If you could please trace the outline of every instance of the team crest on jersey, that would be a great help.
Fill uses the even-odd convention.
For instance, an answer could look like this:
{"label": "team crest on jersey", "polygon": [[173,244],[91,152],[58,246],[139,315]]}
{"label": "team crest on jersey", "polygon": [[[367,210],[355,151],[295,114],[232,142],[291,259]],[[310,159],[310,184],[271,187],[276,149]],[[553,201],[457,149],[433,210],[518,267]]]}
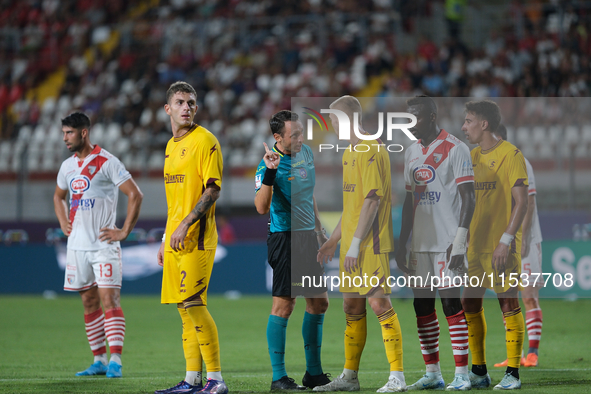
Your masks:
{"label": "team crest on jersey", "polygon": [[75,275],[67,275],[67,280],[70,285],[74,283],[75,277]]}
{"label": "team crest on jersey", "polygon": [[307,178],[307,172],[305,168],[300,168],[299,171],[301,178],[303,179]]}
{"label": "team crest on jersey", "polygon": [[413,170],[413,178],[416,185],[426,185],[432,182],[436,177],[435,173],[435,169],[429,165],[424,164],[419,166]]}
{"label": "team crest on jersey", "polygon": [[79,194],[84,192],[88,190],[90,186],[90,180],[87,176],[83,175],[79,175],[75,177],[70,181],[70,190],[72,194]]}
{"label": "team crest on jersey", "polygon": [[187,148],[183,148],[181,151],[180,156],[182,158],[184,158],[187,152]]}
{"label": "team crest on jersey", "polygon": [[88,168],[90,175],[93,175],[96,171],[96,169],[97,167],[93,165],[94,166],[90,166],[89,164]]}
{"label": "team crest on jersey", "polygon": [[496,160],[490,160],[488,163],[489,170],[490,169],[494,169],[494,168],[496,164]]}
{"label": "team crest on jersey", "polygon": [[440,159],[441,161],[442,155],[441,153],[434,153],[433,156],[434,162],[435,164],[439,163]]}

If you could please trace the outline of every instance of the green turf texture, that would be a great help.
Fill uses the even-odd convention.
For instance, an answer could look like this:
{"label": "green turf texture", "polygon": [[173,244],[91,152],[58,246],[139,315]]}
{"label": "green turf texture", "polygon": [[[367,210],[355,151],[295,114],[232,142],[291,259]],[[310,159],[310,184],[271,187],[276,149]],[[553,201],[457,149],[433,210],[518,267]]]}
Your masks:
{"label": "green turf texture", "polygon": [[[109,379],[105,377],[75,377],[74,373],[91,365],[92,356],[85,338],[82,306],[79,297],[61,295],[56,299],[50,300],[33,296],[0,296],[0,393],[151,393],[155,390],[170,387],[184,378],[185,365],[182,351],[180,318],[174,305],[160,305],[158,297],[122,296],[122,305],[126,318],[126,334],[123,358],[123,379]],[[522,393],[591,393],[591,300],[568,301],[556,300],[542,300],[544,319],[539,368],[521,369]],[[267,320],[271,305],[271,296],[245,297],[233,301],[219,296],[209,296],[209,308],[218,326],[221,346],[222,373],[232,393],[256,393],[269,391],[271,372],[265,335]],[[388,367],[377,319],[370,311],[368,315],[368,340],[363,354],[359,376],[362,392],[374,392],[388,380]],[[345,325],[341,299],[332,299],[325,319],[322,355],[324,371],[336,376],[342,371],[344,361],[343,336]],[[423,375],[424,366],[419,347],[412,301],[392,300],[403,330],[405,373],[407,384],[412,384]],[[488,325],[487,358],[494,385],[502,378],[503,370],[491,365],[506,358],[503,324],[497,301],[485,300],[485,311]],[[286,367],[289,375],[300,382],[305,370],[305,362],[301,330],[305,301],[300,299],[290,320],[287,332]],[[445,382],[453,380],[454,365],[446,320],[437,303],[441,330],[440,345],[441,363]]]}

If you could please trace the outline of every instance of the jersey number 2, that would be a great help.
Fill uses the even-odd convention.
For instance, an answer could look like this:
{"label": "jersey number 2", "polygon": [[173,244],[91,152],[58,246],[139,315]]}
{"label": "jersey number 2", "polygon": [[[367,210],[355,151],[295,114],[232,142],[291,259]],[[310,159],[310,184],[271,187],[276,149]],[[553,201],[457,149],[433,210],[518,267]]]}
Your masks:
{"label": "jersey number 2", "polygon": [[182,276],[180,284],[180,292],[182,293],[186,292],[185,287],[184,281],[186,277],[186,271],[181,271]]}

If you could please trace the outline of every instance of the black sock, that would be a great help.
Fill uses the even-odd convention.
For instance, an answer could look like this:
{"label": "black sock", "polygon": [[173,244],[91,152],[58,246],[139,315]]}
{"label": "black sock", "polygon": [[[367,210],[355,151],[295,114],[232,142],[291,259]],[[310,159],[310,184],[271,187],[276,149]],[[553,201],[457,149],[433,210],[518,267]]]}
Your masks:
{"label": "black sock", "polygon": [[506,372],[506,373],[510,374],[517,379],[519,379],[519,368],[507,367]]}
{"label": "black sock", "polygon": [[483,376],[487,374],[487,369],[486,364],[484,365],[474,365],[473,363],[472,368],[472,372],[477,375],[479,376]]}

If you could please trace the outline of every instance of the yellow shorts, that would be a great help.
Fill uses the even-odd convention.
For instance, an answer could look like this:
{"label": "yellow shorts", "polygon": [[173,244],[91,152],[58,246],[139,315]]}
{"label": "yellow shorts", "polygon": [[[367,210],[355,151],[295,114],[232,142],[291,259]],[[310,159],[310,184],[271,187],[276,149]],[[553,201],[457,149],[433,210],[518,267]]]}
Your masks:
{"label": "yellow shorts", "polygon": [[464,286],[469,287],[486,287],[496,292],[497,294],[505,292],[516,287],[521,290],[520,282],[521,268],[521,255],[510,250],[504,272],[499,272],[492,267],[492,253],[471,253],[469,249],[467,255],[468,261],[468,279]]}
{"label": "yellow shorts", "polygon": [[184,251],[180,253],[174,252],[165,252],[164,257],[163,278],[162,282],[161,303],[181,303],[186,300],[192,306],[207,305],[207,289],[211,275],[214,262],[215,253],[215,249],[205,251],[194,249],[190,252]]}
{"label": "yellow shorts", "polygon": [[367,251],[361,251],[358,258],[360,268],[351,274],[347,273],[344,269],[343,266],[346,252],[340,255],[340,277],[341,281],[339,291],[346,293],[356,293],[360,295],[368,295],[380,288],[384,290],[384,294],[390,294],[391,290],[387,283],[387,279],[390,275],[389,260],[389,256],[387,253],[379,254],[374,254],[372,249],[367,249]]}

